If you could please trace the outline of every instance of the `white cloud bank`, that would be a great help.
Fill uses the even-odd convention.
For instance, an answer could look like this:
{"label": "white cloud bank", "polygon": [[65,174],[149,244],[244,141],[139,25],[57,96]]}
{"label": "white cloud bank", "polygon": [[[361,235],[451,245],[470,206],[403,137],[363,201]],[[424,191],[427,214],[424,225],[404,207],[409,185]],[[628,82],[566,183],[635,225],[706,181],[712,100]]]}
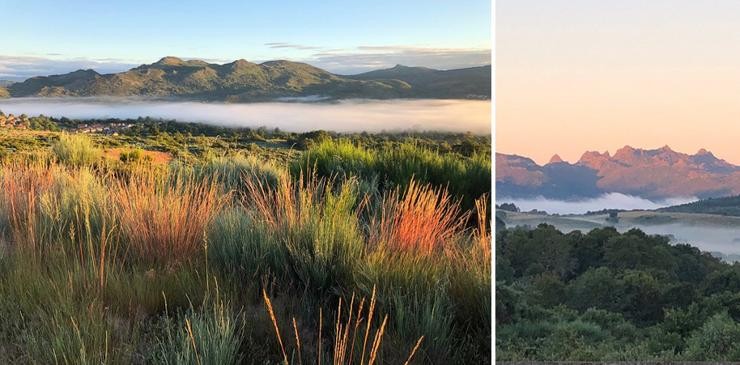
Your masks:
{"label": "white cloud bank", "polygon": [[301,132],[321,129],[342,132],[362,132],[397,131],[402,130],[468,132],[490,134],[491,101],[465,100],[345,100],[337,102],[292,103],[278,102],[234,104],[191,102],[168,102],[126,98],[13,98],[0,101],[0,109],[6,113],[35,115],[42,114],[49,116],[81,119],[86,118],[134,118],[146,116],[192,122],[199,122],[226,126],[279,128],[288,131]]}
{"label": "white cloud bank", "polygon": [[597,211],[605,209],[644,210],[650,210],[694,201],[698,198],[690,197],[680,197],[672,198],[660,201],[653,201],[639,197],[617,193],[607,193],[595,198],[573,201],[553,200],[542,197],[527,199],[517,199],[502,197],[496,199],[498,203],[512,202],[523,211],[529,211],[533,209],[543,210],[551,214],[581,214],[591,211]]}

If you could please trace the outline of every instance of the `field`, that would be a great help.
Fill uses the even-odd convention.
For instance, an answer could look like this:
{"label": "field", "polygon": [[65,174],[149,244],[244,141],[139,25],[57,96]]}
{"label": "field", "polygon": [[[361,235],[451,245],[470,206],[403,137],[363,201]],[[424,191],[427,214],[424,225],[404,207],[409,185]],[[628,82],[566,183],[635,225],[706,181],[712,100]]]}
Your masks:
{"label": "field", "polygon": [[357,364],[490,363],[491,285],[490,207],[490,138],[460,135],[337,135],[319,131],[301,135],[272,131],[232,131],[145,121],[120,134],[76,133],[70,121],[56,121],[63,131],[0,129],[0,317],[0,363],[123,364],[352,363]]}

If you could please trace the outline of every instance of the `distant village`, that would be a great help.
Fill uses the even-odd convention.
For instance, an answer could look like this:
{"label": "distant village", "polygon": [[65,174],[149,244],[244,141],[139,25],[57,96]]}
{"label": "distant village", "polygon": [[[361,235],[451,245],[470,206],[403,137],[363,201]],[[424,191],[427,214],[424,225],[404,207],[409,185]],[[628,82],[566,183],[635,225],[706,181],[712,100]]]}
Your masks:
{"label": "distant village", "polygon": [[[35,117],[29,117],[24,114],[17,116],[13,114],[6,114],[0,111],[0,128],[15,129],[23,130],[30,129],[42,129],[49,130],[51,126],[58,128],[60,127],[51,119],[42,115]],[[130,128],[134,125],[130,123],[113,122],[115,123],[82,123],[64,128],[79,133],[97,133],[111,135],[116,135],[120,132]]]}
{"label": "distant village", "polygon": [[126,123],[114,123],[104,124],[100,123],[88,124],[84,123],[78,125],[75,131],[79,133],[99,133],[109,135],[116,135],[120,132],[127,129],[131,128],[134,124]]}
{"label": "distant village", "polygon": [[2,112],[0,112],[0,128],[30,129],[30,121],[28,117],[24,114],[20,116],[16,117],[15,115],[11,114],[6,115]]}

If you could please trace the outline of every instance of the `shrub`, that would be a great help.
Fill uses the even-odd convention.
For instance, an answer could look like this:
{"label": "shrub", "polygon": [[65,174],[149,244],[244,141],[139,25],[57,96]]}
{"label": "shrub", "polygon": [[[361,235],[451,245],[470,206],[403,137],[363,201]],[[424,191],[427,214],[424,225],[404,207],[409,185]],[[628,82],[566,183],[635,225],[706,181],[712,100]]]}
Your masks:
{"label": "shrub", "polygon": [[64,164],[77,167],[91,165],[100,159],[101,154],[100,150],[94,147],[91,140],[85,136],[77,134],[72,135],[66,134],[60,134],[58,141],[52,145],[52,149],[58,161]]}
{"label": "shrub", "polygon": [[687,342],[688,347],[685,354],[686,359],[697,361],[720,361],[737,360],[740,356],[740,325],[736,322],[726,313],[722,313],[714,316],[707,320],[702,327],[694,332]]}

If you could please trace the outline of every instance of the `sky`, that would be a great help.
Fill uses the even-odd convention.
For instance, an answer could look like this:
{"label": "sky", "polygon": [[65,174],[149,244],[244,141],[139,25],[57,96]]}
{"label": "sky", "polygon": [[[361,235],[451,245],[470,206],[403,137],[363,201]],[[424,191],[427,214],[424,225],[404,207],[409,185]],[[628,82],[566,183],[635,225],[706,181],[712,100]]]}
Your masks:
{"label": "sky", "polygon": [[498,152],[513,153],[530,157],[540,164],[546,163],[555,152],[566,161],[575,162],[585,150],[613,152],[624,145],[645,148],[656,148],[666,145],[677,151],[693,154],[703,147],[732,163],[740,164],[740,28],[740,0],[632,0],[610,1],[576,0],[498,0],[496,6],[496,147]]}
{"label": "sky", "polygon": [[196,1],[150,0],[116,1],[0,0],[0,12],[4,23],[0,38],[0,79],[20,79],[32,76],[69,72],[81,68],[93,68],[100,72],[115,72],[145,63],[152,63],[164,56],[202,59],[210,62],[225,63],[241,58],[256,62],[279,59],[307,62],[336,73],[351,74],[400,64],[448,69],[491,64],[491,3],[487,0],[431,1],[416,0],[327,1]]}

